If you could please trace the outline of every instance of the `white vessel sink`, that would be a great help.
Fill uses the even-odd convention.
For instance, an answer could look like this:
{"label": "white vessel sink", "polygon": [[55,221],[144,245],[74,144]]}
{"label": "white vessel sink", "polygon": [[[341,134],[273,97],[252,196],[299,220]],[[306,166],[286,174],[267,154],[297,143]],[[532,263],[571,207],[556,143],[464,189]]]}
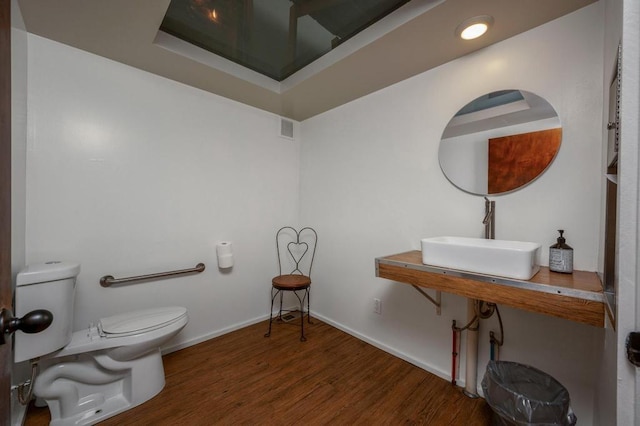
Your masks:
{"label": "white vessel sink", "polygon": [[538,272],[539,266],[537,261],[540,244],[529,242],[497,240],[475,238],[443,236],[439,237],[425,238],[421,240],[422,256],[422,264],[483,274],[519,279],[528,280]]}

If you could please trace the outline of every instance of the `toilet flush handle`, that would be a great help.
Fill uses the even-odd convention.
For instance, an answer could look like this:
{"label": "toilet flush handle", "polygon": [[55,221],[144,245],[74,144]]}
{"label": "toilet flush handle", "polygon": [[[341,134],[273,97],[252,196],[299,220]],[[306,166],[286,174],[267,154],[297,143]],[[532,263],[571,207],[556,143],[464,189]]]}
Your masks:
{"label": "toilet flush handle", "polygon": [[42,309],[32,311],[20,318],[13,317],[12,310],[3,308],[0,312],[0,344],[5,344],[5,335],[9,335],[18,330],[31,334],[40,332],[49,327],[53,320],[53,315],[50,311]]}

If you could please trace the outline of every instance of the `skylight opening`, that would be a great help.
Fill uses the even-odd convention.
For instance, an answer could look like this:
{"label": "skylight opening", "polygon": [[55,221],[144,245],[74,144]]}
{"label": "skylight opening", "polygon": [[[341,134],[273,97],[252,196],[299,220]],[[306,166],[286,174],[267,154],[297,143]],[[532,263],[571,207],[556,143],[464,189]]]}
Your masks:
{"label": "skylight opening", "polygon": [[164,32],[280,82],[343,43],[361,31],[393,12],[410,0],[202,0],[172,0],[160,28]]}

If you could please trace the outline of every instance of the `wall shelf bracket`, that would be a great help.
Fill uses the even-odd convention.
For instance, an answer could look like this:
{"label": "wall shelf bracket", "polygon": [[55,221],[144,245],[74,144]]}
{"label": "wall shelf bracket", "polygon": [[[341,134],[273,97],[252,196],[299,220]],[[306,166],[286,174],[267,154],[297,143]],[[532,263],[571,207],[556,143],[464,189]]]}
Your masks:
{"label": "wall shelf bracket", "polygon": [[436,313],[439,317],[441,314],[441,291],[436,291],[435,294],[435,299],[428,294],[422,289],[416,285],[412,285],[413,289],[414,288],[421,294],[431,302],[436,308]]}

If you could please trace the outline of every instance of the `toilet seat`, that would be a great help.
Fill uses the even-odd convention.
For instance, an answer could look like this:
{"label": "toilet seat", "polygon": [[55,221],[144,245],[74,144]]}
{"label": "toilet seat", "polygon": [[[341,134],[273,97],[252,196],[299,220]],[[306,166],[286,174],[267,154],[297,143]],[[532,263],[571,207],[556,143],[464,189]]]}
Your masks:
{"label": "toilet seat", "polygon": [[187,310],[183,307],[162,307],[126,313],[100,319],[98,326],[99,333],[102,337],[113,338],[128,336],[149,332],[166,326],[187,316]]}

